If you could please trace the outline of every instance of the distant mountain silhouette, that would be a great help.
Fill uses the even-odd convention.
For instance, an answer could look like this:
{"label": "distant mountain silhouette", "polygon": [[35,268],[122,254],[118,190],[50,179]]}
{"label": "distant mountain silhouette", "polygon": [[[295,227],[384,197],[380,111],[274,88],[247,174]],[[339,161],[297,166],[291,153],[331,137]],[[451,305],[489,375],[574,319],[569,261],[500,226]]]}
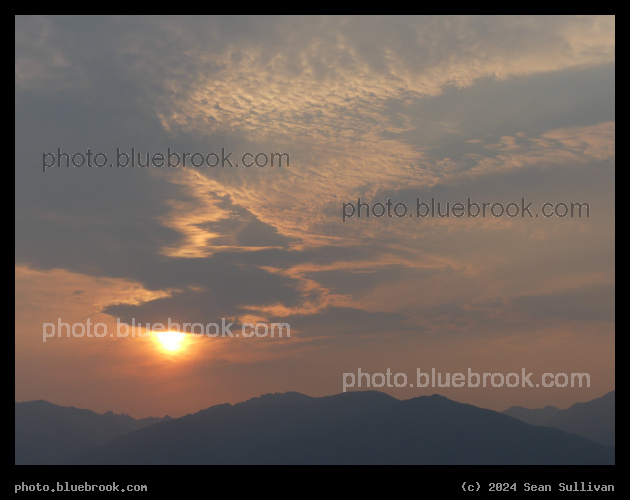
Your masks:
{"label": "distant mountain silhouette", "polygon": [[614,449],[555,429],[533,426],[498,412],[458,403],[437,395],[420,397],[401,401],[376,391],[365,391],[315,398],[296,393],[266,395],[233,405],[222,404],[180,418],[158,423],[115,438],[111,442],[73,454],[63,462],[69,464],[609,464],[614,463]]}
{"label": "distant mountain silhouette", "polygon": [[615,438],[615,391],[611,391],[605,395],[589,402],[577,403],[564,410],[549,406],[539,409],[527,409],[516,405],[503,412],[508,415],[530,424],[555,428],[570,433],[585,437],[602,444],[614,446]]}
{"label": "distant mountain silhouette", "polygon": [[27,402],[15,403],[15,464],[56,464],[63,456],[111,441],[115,437],[164,420],[159,418],[134,419],[126,414],[117,415],[110,411],[102,415],[89,410],[58,406],[42,400]]}

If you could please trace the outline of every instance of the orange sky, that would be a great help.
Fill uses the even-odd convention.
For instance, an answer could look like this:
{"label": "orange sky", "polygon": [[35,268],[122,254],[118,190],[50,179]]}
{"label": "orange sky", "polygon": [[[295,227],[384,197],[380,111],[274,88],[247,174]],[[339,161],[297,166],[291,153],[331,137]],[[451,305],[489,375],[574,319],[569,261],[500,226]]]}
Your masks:
{"label": "orange sky", "polygon": [[[341,393],[344,373],[393,371],[414,375],[417,368],[459,372],[589,372],[590,388],[384,388],[399,399],[438,392],[455,400],[501,411],[513,405],[566,407],[614,390],[614,144],[614,16],[477,17],[95,17],[16,17],[16,401],[43,399],[62,405],[147,416],[178,416],[224,402],[234,403],[263,393],[296,391],[315,396]],[[144,152],[218,152],[288,152],[291,165],[280,168],[42,169],[43,153],[101,151],[110,157],[132,148]],[[89,319],[115,333],[117,321],[214,323],[289,322],[291,338],[185,338],[170,352],[157,337],[54,337],[43,340],[44,323],[84,323]],[[369,203],[400,202],[414,210],[418,201],[511,203],[589,203],[589,218],[441,218],[395,217],[342,219],[342,205],[360,199]]]}

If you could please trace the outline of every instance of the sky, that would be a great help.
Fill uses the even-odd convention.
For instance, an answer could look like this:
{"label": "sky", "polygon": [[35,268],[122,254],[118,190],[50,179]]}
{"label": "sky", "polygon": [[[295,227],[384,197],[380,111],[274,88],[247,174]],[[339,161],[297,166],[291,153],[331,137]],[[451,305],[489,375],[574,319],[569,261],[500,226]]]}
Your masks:
{"label": "sky", "polygon": [[[615,387],[614,297],[615,21],[613,16],[347,17],[265,16],[129,16],[109,17],[17,16],[15,24],[15,401],[43,399],[60,405],[145,416],[179,416],[222,403],[234,403],[267,393],[295,391],[317,397],[343,391],[344,373],[405,373],[413,384],[418,370],[443,372],[534,373],[589,373],[591,387],[385,387],[378,389],[400,399],[439,393],[454,400],[500,411],[514,405],[565,407],[601,396]],[[115,160],[117,151],[148,153],[230,154],[234,164],[247,154],[287,153],[291,162],[283,166],[151,167],[44,167],[61,152],[86,154],[88,148]],[[160,324],[233,322],[233,333],[246,323],[289,323],[290,337],[162,335],[152,328],[138,329],[143,336],[118,336],[120,323]],[[515,217],[417,217],[418,202],[516,204],[522,213]],[[588,203],[588,217],[528,217],[521,208],[528,203],[536,214],[544,204]],[[360,198],[363,203],[404,203],[410,216],[346,217]],[[113,336],[57,335],[60,323],[84,324],[102,323]]]}

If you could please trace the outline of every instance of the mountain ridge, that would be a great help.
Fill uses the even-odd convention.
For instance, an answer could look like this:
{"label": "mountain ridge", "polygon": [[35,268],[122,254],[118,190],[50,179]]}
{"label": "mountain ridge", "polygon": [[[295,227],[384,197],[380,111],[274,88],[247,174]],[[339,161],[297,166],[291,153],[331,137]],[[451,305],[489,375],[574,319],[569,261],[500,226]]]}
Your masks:
{"label": "mountain ridge", "polygon": [[530,424],[558,429],[573,434],[579,435],[601,444],[614,446],[615,442],[615,391],[613,390],[598,398],[585,402],[578,402],[565,409],[559,409],[553,406],[536,409],[529,409],[519,406],[514,406],[507,409],[503,413]]}
{"label": "mountain ridge", "polygon": [[614,463],[614,449],[555,429],[534,426],[498,412],[456,402],[439,395],[421,396],[401,401],[378,391],[355,391],[330,396],[312,397],[297,393],[278,393],[265,395],[232,405],[228,404],[216,405],[179,418],[154,424],[115,438],[109,442],[68,456],[63,462],[67,464],[375,464],[599,464]]}
{"label": "mountain ridge", "polygon": [[105,443],[118,436],[158,422],[172,419],[168,415],[162,418],[154,417],[135,419],[126,414],[116,414],[110,411],[100,414],[88,409],[82,409],[70,406],[61,406],[41,399],[27,402],[15,402],[15,464],[54,464],[65,455]]}

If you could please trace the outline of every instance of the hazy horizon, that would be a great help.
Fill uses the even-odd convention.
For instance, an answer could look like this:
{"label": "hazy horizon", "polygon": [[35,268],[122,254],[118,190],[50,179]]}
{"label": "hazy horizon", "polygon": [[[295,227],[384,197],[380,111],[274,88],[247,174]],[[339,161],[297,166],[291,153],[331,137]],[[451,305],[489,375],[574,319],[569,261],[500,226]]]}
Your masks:
{"label": "hazy horizon", "polygon": [[[217,405],[228,404],[236,404],[271,395],[280,395],[290,393],[297,393],[312,398],[335,396],[343,393],[332,394],[319,396],[313,396],[296,391],[289,391],[285,393],[275,393],[273,392],[260,394],[244,400],[231,403],[225,402],[221,402],[187,413],[179,415],[175,415],[167,413],[158,415],[152,415],[136,416],[124,411],[118,412],[114,412],[111,410],[107,410],[100,412],[94,411],[101,415],[108,413],[113,413],[116,415],[128,415],[134,419],[151,418],[151,417],[162,418],[166,417],[177,418],[195,413]],[[409,398],[399,398],[394,394],[388,394],[387,392],[374,388],[370,389],[361,389],[354,392],[380,392],[400,401],[411,399],[415,397],[428,397],[436,395],[442,395],[437,392],[424,394],[418,396],[413,396]],[[95,411],[89,408],[80,408],[68,405],[59,405],[52,401],[48,401],[43,399],[33,400],[15,401],[15,403],[31,403],[41,401],[68,408]],[[518,405],[514,405],[503,410],[492,410],[502,413],[511,408],[515,407],[519,407],[531,410],[541,409],[544,407],[531,408]],[[576,401],[567,405],[566,407],[553,407],[561,410],[565,410],[570,408],[577,403],[586,403],[593,400],[583,401]],[[615,391],[613,390],[592,399],[598,399],[607,395]],[[452,398],[447,398],[455,402],[462,403]],[[479,407],[483,409],[490,409],[488,408]]]}

